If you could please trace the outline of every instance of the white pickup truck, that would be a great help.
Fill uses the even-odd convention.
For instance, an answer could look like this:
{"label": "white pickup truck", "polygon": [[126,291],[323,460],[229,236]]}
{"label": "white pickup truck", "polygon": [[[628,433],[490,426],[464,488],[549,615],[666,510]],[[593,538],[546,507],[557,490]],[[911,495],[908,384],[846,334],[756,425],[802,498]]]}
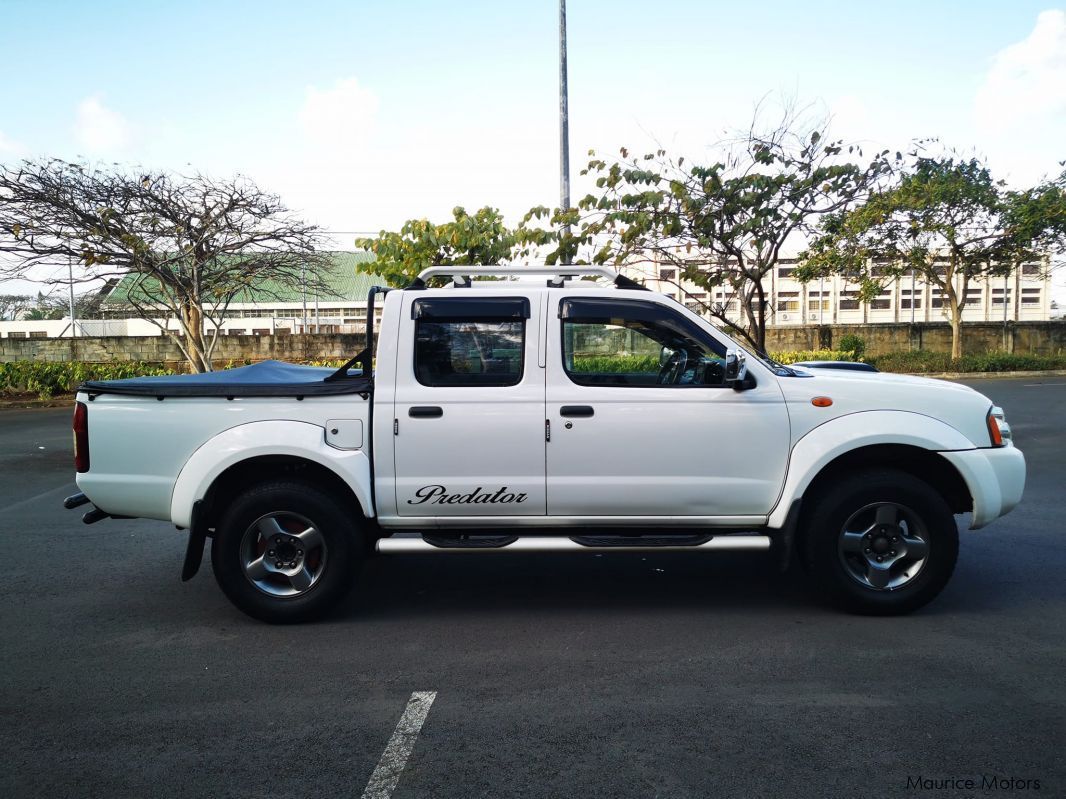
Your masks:
{"label": "white pickup truck", "polygon": [[[865,365],[786,367],[744,350],[715,327],[677,302],[603,268],[434,268],[404,289],[371,291],[367,349],[338,371],[270,362],[216,373],[86,383],[78,391],[74,422],[78,494],[65,500],[68,507],[94,503],[83,521],[128,517],[165,520],[190,531],[183,580],[197,573],[207,537],[220,587],[242,611],[269,622],[296,622],[325,614],[352,587],[360,562],[371,553],[466,553],[767,550],[785,567],[796,555],[825,594],[848,610],[873,614],[905,613],[937,596],[952,574],[959,545],[954,515],[969,511],[971,528],[980,528],[1011,510],[1022,497],[1026,466],[1000,410],[985,396],[960,384],[876,372]],[[384,294],[376,347],[373,305]]]}

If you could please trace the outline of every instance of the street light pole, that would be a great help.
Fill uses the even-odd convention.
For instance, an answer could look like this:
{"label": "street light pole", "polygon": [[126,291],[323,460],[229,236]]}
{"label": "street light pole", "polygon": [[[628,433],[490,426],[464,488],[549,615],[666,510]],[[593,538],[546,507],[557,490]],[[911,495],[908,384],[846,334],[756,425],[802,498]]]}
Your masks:
{"label": "street light pole", "polygon": [[567,66],[566,17],[566,0],[560,0],[559,11],[559,102],[560,124],[560,188],[561,192],[560,205],[561,210],[566,211],[570,208],[569,152],[568,131],[568,99]]}
{"label": "street light pole", "polygon": [[68,274],[69,280],[68,284],[69,296],[69,307],[71,322],[71,338],[77,338],[76,330],[75,307],[74,300],[73,283],[72,264],[68,259]]}

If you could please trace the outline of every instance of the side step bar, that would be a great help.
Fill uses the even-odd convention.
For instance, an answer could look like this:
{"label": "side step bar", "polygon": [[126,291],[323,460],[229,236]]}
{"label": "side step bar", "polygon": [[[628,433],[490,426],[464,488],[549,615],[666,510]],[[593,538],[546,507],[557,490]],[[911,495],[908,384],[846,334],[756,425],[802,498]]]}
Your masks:
{"label": "side step bar", "polygon": [[446,553],[533,552],[645,552],[740,551],[768,551],[771,547],[771,538],[765,535],[728,534],[715,537],[698,544],[641,544],[638,537],[634,537],[634,544],[612,544],[603,546],[587,545],[566,537],[558,536],[521,536],[508,543],[498,546],[439,546],[428,542],[418,535],[400,535],[379,539],[376,543],[377,552],[383,554]]}

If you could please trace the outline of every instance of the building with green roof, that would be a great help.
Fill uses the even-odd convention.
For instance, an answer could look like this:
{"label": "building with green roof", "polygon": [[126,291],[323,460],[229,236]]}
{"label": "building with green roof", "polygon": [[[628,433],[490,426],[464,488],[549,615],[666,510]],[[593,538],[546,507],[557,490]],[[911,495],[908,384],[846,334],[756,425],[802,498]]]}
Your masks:
{"label": "building with green roof", "polygon": [[[365,329],[368,291],[373,285],[386,285],[383,279],[375,275],[358,272],[357,265],[373,261],[373,255],[362,252],[329,252],[330,267],[320,276],[328,286],[327,293],[317,295],[303,292],[297,287],[283,286],[268,280],[239,294],[230,305],[222,330],[227,335],[262,335],[291,332],[311,332],[338,333],[361,332]],[[129,307],[129,297],[136,284],[136,276],[129,275],[118,282],[101,303],[100,314],[104,319],[133,321],[138,315]],[[140,326],[130,325],[130,334],[135,335]],[[140,334],[158,333],[158,327]]]}

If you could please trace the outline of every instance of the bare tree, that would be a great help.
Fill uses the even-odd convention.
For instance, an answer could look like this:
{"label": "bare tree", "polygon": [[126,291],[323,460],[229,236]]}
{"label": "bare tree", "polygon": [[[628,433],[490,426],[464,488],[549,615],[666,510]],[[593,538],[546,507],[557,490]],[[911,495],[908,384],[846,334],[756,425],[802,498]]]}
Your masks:
{"label": "bare tree", "polygon": [[[246,177],[216,180],[200,174],[190,176],[99,169],[51,158],[0,168],[0,252],[10,255],[0,266],[1,278],[30,278],[65,285],[68,273],[41,276],[41,266],[72,267],[76,283],[124,278],[125,301],[141,317],[158,325],[180,348],[194,372],[210,371],[213,351],[231,303],[254,287],[258,295],[300,287],[320,295],[330,293],[322,275],[325,256],[318,252],[321,230],[294,217],[276,196],[262,191]],[[167,317],[177,320],[179,332],[168,329]]]}

